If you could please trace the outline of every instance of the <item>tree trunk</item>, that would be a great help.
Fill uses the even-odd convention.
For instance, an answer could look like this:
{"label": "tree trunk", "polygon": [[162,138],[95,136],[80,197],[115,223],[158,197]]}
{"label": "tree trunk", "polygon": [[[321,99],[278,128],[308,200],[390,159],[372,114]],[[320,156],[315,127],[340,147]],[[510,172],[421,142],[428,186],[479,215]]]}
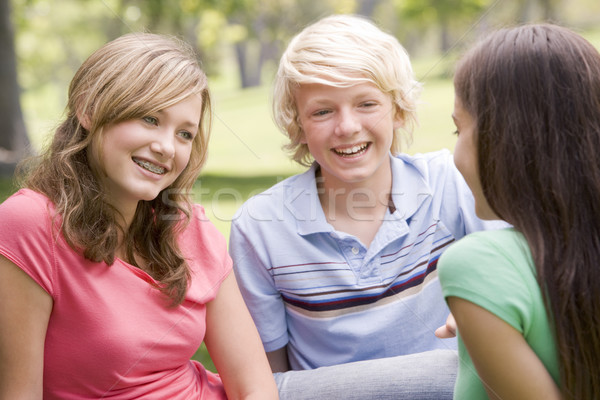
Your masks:
{"label": "tree trunk", "polygon": [[381,0],[360,0],[358,5],[357,14],[367,17],[372,17],[375,9],[378,4]]}
{"label": "tree trunk", "polygon": [[556,21],[557,17],[555,5],[555,1],[551,0],[540,0],[540,4],[542,8],[542,12],[544,20],[549,21]]}
{"label": "tree trunk", "polygon": [[260,59],[260,55],[253,53],[250,39],[245,41],[239,42],[235,44],[236,59],[238,64],[241,84],[241,88],[246,88],[259,86],[261,82],[260,75],[261,77],[262,62]]}
{"label": "tree trunk", "polygon": [[448,21],[444,19],[443,19],[439,21],[440,33],[440,48],[442,53],[444,54],[449,51],[451,47],[451,43],[449,25]]}
{"label": "tree trunk", "polygon": [[16,60],[13,29],[10,18],[10,0],[0,0],[0,176],[9,176],[13,175],[15,164],[28,152],[29,144],[20,103],[20,91],[17,79]]}

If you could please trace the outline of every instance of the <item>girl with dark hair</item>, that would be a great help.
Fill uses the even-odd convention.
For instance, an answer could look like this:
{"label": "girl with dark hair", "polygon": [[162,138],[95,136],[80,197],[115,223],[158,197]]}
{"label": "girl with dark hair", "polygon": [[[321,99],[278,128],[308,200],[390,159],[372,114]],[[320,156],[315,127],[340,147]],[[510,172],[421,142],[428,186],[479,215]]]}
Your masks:
{"label": "girl with dark hair", "polygon": [[600,54],[591,44],[573,31],[555,25],[537,24],[501,30],[488,37],[468,52],[458,65],[454,80],[456,93],[453,117],[457,127],[458,139],[454,155],[455,162],[474,194],[477,216],[486,219],[502,218],[514,228],[472,234],[459,241],[444,253],[439,262],[440,278],[445,296],[458,326],[460,364],[455,393],[457,399],[502,399],[596,399],[600,396],[600,206]]}
{"label": "girl with dark hair", "polygon": [[[70,84],[66,120],[58,127],[48,149],[27,166],[23,188],[0,205],[0,399],[200,399],[277,398],[277,389],[257,333],[237,287],[224,239],[206,218],[202,207],[191,204],[190,192],[206,156],[212,107],[206,77],[190,47],[176,39],[159,35],[136,33],[118,38],[96,51],[81,66]],[[220,375],[207,371],[200,363],[189,359],[204,340]]]}

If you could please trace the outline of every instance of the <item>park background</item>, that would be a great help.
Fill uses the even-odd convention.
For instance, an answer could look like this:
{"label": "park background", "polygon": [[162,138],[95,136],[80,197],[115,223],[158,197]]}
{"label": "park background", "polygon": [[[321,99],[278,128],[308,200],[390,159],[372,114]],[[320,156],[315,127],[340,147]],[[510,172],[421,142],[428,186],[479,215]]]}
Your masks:
{"label": "park background", "polygon": [[[213,98],[214,113],[208,160],[194,188],[195,201],[203,204],[209,217],[227,239],[232,216],[247,198],[304,169],[290,160],[281,148],[287,138],[274,125],[271,115],[271,86],[279,57],[292,36],[318,18],[334,13],[352,13],[364,15],[398,38],[410,53],[417,79],[423,84],[419,113],[420,124],[403,150],[411,154],[444,148],[453,149],[455,138],[451,116],[453,104],[452,69],[459,55],[478,39],[493,29],[522,23],[548,21],[569,27],[579,32],[600,49],[600,1],[594,0],[186,0],[0,0],[0,202],[17,190],[12,176],[15,164],[26,154],[39,151],[63,117],[69,81],[81,63],[98,47],[124,33],[144,31],[177,35],[194,46],[208,75]],[[214,370],[205,349],[201,348],[195,357]]]}

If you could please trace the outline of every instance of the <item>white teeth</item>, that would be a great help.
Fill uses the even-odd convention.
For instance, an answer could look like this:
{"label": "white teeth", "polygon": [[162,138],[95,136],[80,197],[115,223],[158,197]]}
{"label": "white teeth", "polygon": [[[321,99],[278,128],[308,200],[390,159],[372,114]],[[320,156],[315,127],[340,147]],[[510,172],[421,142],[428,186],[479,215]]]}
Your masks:
{"label": "white teeth", "polygon": [[336,153],[346,155],[352,155],[357,153],[367,148],[368,144],[366,142],[365,144],[359,145],[354,146],[350,148],[340,150],[336,149],[335,150]]}
{"label": "white teeth", "polygon": [[134,159],[134,163],[135,162],[143,168],[151,172],[158,174],[164,174],[166,171],[166,169],[162,167],[158,166],[147,161],[136,159]]}

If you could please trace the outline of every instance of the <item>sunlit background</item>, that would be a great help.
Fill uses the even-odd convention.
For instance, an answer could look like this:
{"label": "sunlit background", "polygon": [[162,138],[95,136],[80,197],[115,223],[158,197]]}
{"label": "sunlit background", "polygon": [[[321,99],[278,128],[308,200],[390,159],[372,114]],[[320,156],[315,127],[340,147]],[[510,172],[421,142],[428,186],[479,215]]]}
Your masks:
{"label": "sunlit background", "polygon": [[197,185],[197,201],[203,203],[212,219],[224,235],[228,236],[230,219],[235,211],[247,197],[302,169],[290,161],[281,148],[287,138],[274,127],[271,116],[271,84],[279,56],[292,36],[317,18],[334,13],[356,13],[370,17],[385,30],[395,35],[411,54],[417,78],[425,84],[419,111],[420,123],[406,152],[413,153],[453,147],[454,139],[451,115],[453,100],[451,79],[454,62],[463,50],[488,31],[503,26],[535,21],[553,21],[577,30],[600,48],[600,3],[596,0],[437,0],[260,0],[0,0],[7,4],[13,29],[18,81],[21,107],[28,137],[34,149],[39,149],[63,116],[68,83],[83,60],[104,43],[122,34],[135,31],[146,31],[178,35],[194,46],[208,75],[214,98],[214,122],[207,164]]}

